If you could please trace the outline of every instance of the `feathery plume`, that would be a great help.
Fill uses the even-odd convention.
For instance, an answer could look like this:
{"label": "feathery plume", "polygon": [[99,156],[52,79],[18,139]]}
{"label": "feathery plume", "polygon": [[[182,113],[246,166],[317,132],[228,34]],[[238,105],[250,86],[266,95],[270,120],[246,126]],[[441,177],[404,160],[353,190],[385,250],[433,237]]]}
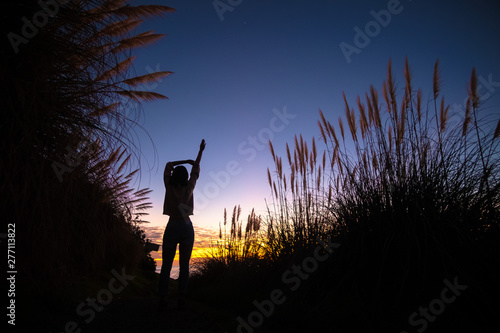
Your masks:
{"label": "feathery plume", "polygon": [[471,114],[471,103],[470,96],[467,100],[466,104],[466,108],[464,120],[462,128],[462,136],[464,136],[467,134],[468,126],[472,119]]}
{"label": "feathery plume", "polygon": [[167,6],[159,5],[140,5],[132,7],[130,5],[126,5],[113,11],[113,13],[119,16],[123,16],[135,18],[143,18],[150,19],[156,16],[163,16],[164,13],[173,12],[175,11],[175,9]]}
{"label": "feathery plume", "polygon": [[397,143],[400,145],[403,139],[405,127],[406,117],[406,96],[404,96],[403,99],[403,101],[401,105],[401,117],[399,120],[398,124]]}
{"label": "feathery plume", "polygon": [[86,40],[88,43],[93,42],[99,38],[102,38],[103,36],[116,37],[124,35],[128,33],[132,30],[139,26],[143,21],[141,20],[130,18],[126,18],[126,19],[108,24],[108,25],[101,29],[88,39]]}
{"label": "feathery plume", "polygon": [[440,90],[441,82],[439,71],[439,59],[437,59],[435,63],[433,77],[433,89],[434,99],[437,99]]}
{"label": "feathery plume", "polygon": [[249,215],[247,219],[247,221],[245,231],[245,238],[247,238],[247,237],[251,231],[252,230],[253,230],[251,215]]}
{"label": "feathery plume", "polygon": [[471,74],[470,84],[469,91],[469,95],[472,103],[472,107],[475,109],[478,108],[479,104],[479,100],[478,87],[476,71],[474,67],[473,68]]}
{"label": "feathery plume", "polygon": [[282,161],[281,157],[278,157],[276,162],[277,168],[279,179],[282,179],[282,174],[283,176],[282,169]]}
{"label": "feathery plume", "polygon": [[148,32],[141,33],[135,36],[122,40],[118,42],[118,46],[112,49],[112,53],[116,53],[138,47],[143,47],[153,43],[157,41],[165,36],[165,34],[155,34],[151,31],[146,31]]}
{"label": "feathery plume", "polygon": [[360,122],[359,120],[361,132],[363,140],[365,138],[365,134],[368,128],[368,122],[366,117],[365,108],[363,104],[361,103],[360,98],[358,95],[357,100],[358,108],[360,112]]}
{"label": "feathery plume", "polygon": [[319,110],[321,121],[323,125],[326,129],[328,128],[327,123],[327,122],[321,109]]}
{"label": "feathery plume", "polygon": [[320,120],[318,120],[318,125],[320,130],[321,136],[321,137],[326,145],[327,143],[327,141],[323,126]]}
{"label": "feathery plume", "polygon": [[117,103],[113,103],[109,105],[94,110],[90,113],[89,114],[90,117],[97,117],[102,116],[109,113],[113,112],[122,104],[118,102]]}
{"label": "feathery plume", "polygon": [[317,186],[318,191],[320,189],[321,179],[321,166],[319,166],[318,169],[317,184],[316,184]]}
{"label": "feathery plume", "polygon": [[313,154],[312,156],[314,161],[316,161],[317,157],[317,151],[315,142],[315,138],[313,136],[312,141],[312,154]]}
{"label": "feathery plume", "polygon": [[344,92],[343,93],[343,97],[345,105],[345,110],[346,118],[352,137],[354,141],[357,141],[356,131],[355,124],[354,111],[351,112]]}
{"label": "feathery plume", "polygon": [[351,133],[351,135],[354,141],[356,142],[358,141],[357,136],[357,129],[355,115],[354,109],[351,109],[351,111],[348,119],[348,123]]}
{"label": "feathery plume", "polygon": [[381,127],[381,123],[380,114],[378,103],[378,94],[373,85],[370,86],[371,100],[373,109],[374,119],[375,126],[379,128]]}
{"label": "feathery plume", "polygon": [[231,221],[231,228],[230,230],[231,238],[235,238],[236,236],[236,214],[237,206],[234,206]]}
{"label": "feathery plume", "polygon": [[303,155],[305,155],[306,160],[307,160],[308,154],[308,149],[307,144],[303,139],[302,134],[300,134],[300,141],[301,151]]}
{"label": "feathery plume", "polygon": [[298,153],[296,149],[294,151],[294,161],[293,166],[294,164],[294,169],[295,171],[299,171],[300,166],[299,164],[298,157]]}
{"label": "feathery plume", "polygon": [[338,119],[338,121],[341,132],[342,139],[345,141],[344,135],[344,131],[342,119],[340,116]]}
{"label": "feathery plume", "polygon": [[389,93],[390,99],[391,97],[391,101],[390,108],[388,104],[388,109],[391,108],[394,113],[394,118],[397,124],[398,120],[397,108],[396,95],[396,87],[394,83],[394,79],[392,73],[392,61],[393,60],[389,59],[388,66],[387,82]]}
{"label": "feathery plume", "polygon": [[310,153],[309,164],[310,172],[312,173],[314,169],[314,166],[316,161],[313,155],[313,152]]}
{"label": "feathery plume", "polygon": [[411,85],[411,72],[408,60],[408,57],[405,57],[405,66],[404,70],[405,84],[405,92],[407,95],[408,99],[410,99],[411,95],[412,88]]}
{"label": "feathery plume", "polygon": [[387,86],[387,84],[385,80],[383,82],[382,93],[383,91],[383,97],[385,101],[387,106],[387,110],[390,115],[391,111],[391,103],[389,97]]}
{"label": "feathery plume", "polygon": [[419,124],[421,121],[422,111],[421,113],[422,97],[422,92],[420,88],[417,93],[417,106],[416,104],[418,119]]}
{"label": "feathery plume", "polygon": [[103,81],[111,79],[111,78],[123,73],[127,71],[127,70],[132,64],[132,63],[136,57],[137,56],[132,56],[120,62],[110,69],[101,74],[96,80],[97,81]]}
{"label": "feathery plume", "polygon": [[287,157],[290,167],[292,165],[291,156],[290,149],[288,143],[286,143],[286,147]]}
{"label": "feathery plume", "polygon": [[159,71],[161,72],[157,72],[144,75],[135,77],[121,81],[124,83],[135,87],[141,84],[156,82],[161,79],[173,73],[174,72],[166,71]]}
{"label": "feathery plume", "polygon": [[300,148],[301,148],[298,141],[297,135],[295,135],[294,138],[295,147],[295,151],[300,155],[301,153]]}
{"label": "feathery plume", "polygon": [[273,146],[271,140],[268,140],[269,148],[274,161],[276,161],[276,158]]}
{"label": "feathery plume", "polygon": [[389,59],[388,63],[387,74],[387,82],[389,93],[391,96],[392,99],[393,97],[393,95],[392,95],[395,90],[392,72],[392,59]]}
{"label": "feathery plume", "polygon": [[331,124],[332,123],[328,123],[329,129],[329,131],[332,135],[334,139],[336,147],[337,146],[339,145],[339,142],[336,135],[334,128]]}
{"label": "feathery plume", "polygon": [[443,96],[441,100],[440,111],[440,129],[441,133],[445,129],[448,118],[448,116],[449,104],[445,109],[444,104],[444,98]]}
{"label": "feathery plume", "polygon": [[269,186],[272,188],[272,180],[269,168],[267,168],[267,173]]}
{"label": "feathery plume", "polygon": [[367,101],[368,117],[369,125],[371,125],[374,121],[373,109],[372,106],[371,101],[368,95],[368,93],[365,93],[366,101]]}

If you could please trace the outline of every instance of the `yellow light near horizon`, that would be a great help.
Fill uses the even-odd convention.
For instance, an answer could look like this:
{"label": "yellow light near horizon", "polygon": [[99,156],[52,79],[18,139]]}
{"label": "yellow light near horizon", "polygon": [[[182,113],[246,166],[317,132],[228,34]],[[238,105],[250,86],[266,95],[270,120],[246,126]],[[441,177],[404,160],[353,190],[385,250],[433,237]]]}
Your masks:
{"label": "yellow light near horizon", "polygon": [[[205,248],[201,247],[203,248],[193,248],[192,254],[191,255],[191,259],[205,258],[208,257],[208,252],[209,248]],[[162,262],[162,251],[158,251],[154,253],[158,253],[155,256],[152,252],[152,255],[153,259],[157,262]],[[177,249],[174,259],[174,263],[178,263],[179,257],[179,252]]]}

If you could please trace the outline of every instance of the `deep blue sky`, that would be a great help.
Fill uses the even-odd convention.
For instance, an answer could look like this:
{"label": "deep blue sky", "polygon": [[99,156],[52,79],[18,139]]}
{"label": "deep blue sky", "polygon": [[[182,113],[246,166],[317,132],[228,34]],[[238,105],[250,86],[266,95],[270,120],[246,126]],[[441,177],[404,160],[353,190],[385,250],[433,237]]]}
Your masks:
{"label": "deep blue sky", "polygon": [[[473,65],[480,77],[487,81],[500,82],[500,6],[497,1],[305,1],[305,0],[232,0],[231,3],[239,4],[223,14],[222,22],[211,0],[134,1],[133,4],[165,4],[177,10],[140,26],[138,32],[152,29],[169,35],[154,45],[139,50],[134,69],[138,75],[146,74],[150,69],[167,70],[175,73],[149,88],[168,96],[170,100],[144,104],[143,126],[151,137],[158,152],[156,158],[152,144],[143,133],[139,132],[143,157],[141,187],[151,187],[154,208],[150,212],[151,225],[162,228],[168,219],[161,214],[164,193],[162,175],[166,161],[195,157],[202,137],[208,142],[203,158],[201,175],[195,192],[195,215],[192,222],[201,227],[216,227],[223,217],[223,209],[240,203],[245,217],[253,207],[264,209],[264,198],[269,198],[266,171],[272,160],[267,146],[261,151],[250,146],[249,137],[265,136],[273,129],[272,140],[279,155],[284,156],[285,142],[292,143],[294,135],[302,134],[308,140],[321,135],[317,129],[318,111],[321,108],[329,119],[336,120],[345,111],[341,93],[344,91],[353,105],[357,95],[363,96],[372,83],[380,91],[390,57],[393,63],[393,73],[402,87],[404,56],[408,56],[416,88],[422,88],[426,100],[431,94],[434,61],[439,58],[442,80],[442,92],[452,111],[460,111]],[[359,54],[353,53],[349,64],[339,45],[343,42],[355,46],[356,26],[364,32],[367,24],[372,29],[377,29],[371,11],[380,12],[389,6],[396,13],[391,14],[390,22],[378,30],[371,30],[370,41],[359,47]],[[486,86],[480,78],[480,94],[490,98],[484,101],[485,112],[498,114],[500,83]],[[219,174],[227,168],[228,162],[236,171],[218,185],[209,174]],[[275,119],[276,113],[288,112],[287,124]]]}

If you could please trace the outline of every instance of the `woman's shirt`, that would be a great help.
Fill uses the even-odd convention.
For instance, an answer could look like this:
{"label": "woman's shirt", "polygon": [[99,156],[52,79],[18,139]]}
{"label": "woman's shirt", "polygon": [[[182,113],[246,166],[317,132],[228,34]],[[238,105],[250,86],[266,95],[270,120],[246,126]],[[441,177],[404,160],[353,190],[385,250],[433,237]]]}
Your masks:
{"label": "woman's shirt", "polygon": [[185,186],[180,185],[174,186],[169,183],[173,170],[173,166],[169,163],[166,164],[164,175],[164,182],[166,190],[163,208],[163,214],[173,217],[186,217],[193,214],[193,192],[199,175],[200,169],[199,165],[192,166],[190,177]]}

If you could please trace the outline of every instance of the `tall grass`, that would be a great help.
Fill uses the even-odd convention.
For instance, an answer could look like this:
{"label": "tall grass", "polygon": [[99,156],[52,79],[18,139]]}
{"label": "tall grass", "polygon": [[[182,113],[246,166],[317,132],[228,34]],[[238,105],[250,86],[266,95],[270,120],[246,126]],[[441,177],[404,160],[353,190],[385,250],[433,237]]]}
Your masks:
{"label": "tall grass", "polygon": [[270,150],[276,167],[274,180],[269,168],[267,172],[268,181],[272,194],[272,202],[268,205],[266,249],[266,257],[273,261],[277,261],[282,256],[288,256],[298,251],[312,248],[327,234],[335,234],[337,226],[331,223],[333,218],[332,212],[327,208],[332,199],[332,191],[328,189],[330,164],[328,160],[326,151],[319,155],[314,137],[310,148],[300,134],[300,139],[296,136],[294,142],[294,148],[292,152],[286,144],[287,160],[290,172],[288,178],[284,171],[282,158],[275,155],[273,144],[269,142]]}
{"label": "tall grass", "polygon": [[357,314],[351,318],[363,318],[363,325],[373,330],[377,322],[396,329],[406,323],[411,312],[436,297],[436,288],[441,288],[443,279],[457,277],[470,287],[467,302],[451,311],[459,314],[456,318],[495,318],[486,300],[492,295],[497,295],[498,261],[500,226],[500,152],[499,147],[500,121],[481,115],[476,73],[473,68],[467,92],[468,97],[464,114],[452,114],[441,93],[441,81],[438,61],[434,67],[431,100],[423,100],[424,92],[413,87],[410,66],[405,58],[403,88],[396,87],[390,60],[387,69],[387,76],[382,85],[382,99],[373,85],[363,97],[357,97],[354,110],[344,93],[344,115],[334,124],[320,111],[318,124],[323,150],[313,137],[309,145],[301,136],[295,137],[293,150],[286,144],[286,168],[270,142],[270,150],[275,166],[274,171],[266,170],[272,195],[262,239],[265,262],[280,269],[280,262],[311,250],[320,240],[329,238],[341,244],[325,274],[317,278],[316,294],[309,298],[316,300],[306,312],[299,306],[301,318],[309,315],[312,321],[331,322],[332,313],[338,313],[337,324],[351,327],[350,314],[345,317],[341,313]]}
{"label": "tall grass", "polygon": [[[19,52],[15,53],[10,43],[1,48],[2,64],[1,68],[2,116],[0,124],[3,137],[0,146],[0,152],[4,159],[0,167],[1,187],[4,193],[1,204],[6,220],[16,224],[19,262],[18,267],[29,293],[48,292],[59,289],[62,293],[75,291],[74,285],[82,279],[94,279],[113,268],[132,270],[136,268],[145,255],[142,242],[137,239],[136,223],[151,205],[147,202],[149,189],[134,190],[130,183],[137,172],[130,163],[141,154],[132,141],[140,110],[137,102],[167,98],[161,94],[138,90],[141,84],[155,81],[170,74],[166,71],[136,77],[132,72],[133,50],[159,40],[163,35],[151,32],[135,33],[135,29],[145,20],[172,11],[170,7],[157,5],[131,6],[121,0],[79,0],[60,5],[58,10],[27,42],[19,45]],[[10,31],[21,34],[23,16],[30,18],[42,9],[36,1],[25,0],[5,4],[4,11],[8,14],[1,23],[5,37]]]}
{"label": "tall grass", "polygon": [[[301,135],[295,137],[293,150],[286,144],[286,161],[289,173],[284,168],[282,158],[276,155],[273,145],[268,142],[275,168],[274,172],[267,170],[267,176],[272,195],[272,202],[268,203],[268,213],[264,222],[265,230],[260,241],[263,246],[264,257],[272,261],[303,248],[309,248],[317,244],[318,238],[333,237],[346,237],[350,234],[376,235],[382,237],[399,234],[411,235],[418,250],[427,251],[423,246],[431,239],[437,242],[439,247],[445,247],[455,240],[478,241],[498,230],[499,186],[499,135],[500,121],[493,127],[490,119],[480,117],[476,72],[472,71],[465,114],[451,114],[440,92],[439,62],[435,65],[432,83],[432,100],[423,102],[421,89],[414,91],[409,63],[406,58],[403,74],[405,83],[398,102],[398,89],[395,85],[390,61],[387,77],[382,86],[383,101],[372,85],[362,101],[359,96],[356,101],[357,112],[351,107],[344,94],[345,118],[338,117],[338,131],[320,110],[318,124],[324,149],[320,152],[314,136],[309,146]],[[237,260],[240,248],[230,242],[241,236],[241,226],[233,223],[239,219],[239,210],[234,208],[229,241],[221,242],[219,256]]]}
{"label": "tall grass", "polygon": [[[495,128],[479,116],[479,100],[475,70],[472,74],[465,114],[450,115],[443,96],[439,99],[440,81],[437,61],[433,79],[433,97],[430,108],[425,109],[421,90],[415,91],[411,84],[411,72],[406,59],[404,72],[405,84],[401,101],[397,101],[397,91],[389,61],[387,78],[383,84],[383,104],[379,99],[378,93],[373,85],[365,96],[365,103],[359,96],[356,101],[357,113],[349,104],[344,94],[345,118],[349,131],[344,130],[344,121],[340,116],[338,122],[339,134],[321,111],[318,123],[325,149],[319,158],[314,137],[310,149],[301,136],[295,139],[295,148],[293,154],[286,145],[287,157],[290,173],[288,177],[284,174],[282,159],[274,155],[274,148],[270,142],[270,148],[275,166],[275,181],[268,169],[268,180],[274,199],[271,205],[269,240],[283,240],[281,248],[314,240],[317,236],[355,228],[373,227],[376,222],[385,225],[393,223],[410,227],[410,221],[392,221],[402,216],[412,215],[417,219],[428,221],[440,216],[456,222],[461,221],[466,224],[460,228],[474,234],[474,238],[483,236],[488,224],[485,219],[494,223],[498,205],[499,167],[498,134],[500,123]],[[380,220],[376,214],[384,211],[390,219]]]}
{"label": "tall grass", "polygon": [[230,269],[242,265],[253,266],[261,259],[263,255],[262,236],[260,232],[261,222],[261,217],[256,215],[254,210],[248,215],[244,229],[243,228],[244,221],[240,220],[241,210],[241,206],[234,206],[230,221],[228,221],[226,208],[224,211],[224,219],[223,223],[219,223],[219,238],[213,241],[208,250],[208,258],[198,263],[196,272],[202,275],[207,273],[215,267],[219,267],[219,269],[224,270]]}
{"label": "tall grass", "polygon": [[[382,86],[382,100],[374,87],[356,102],[357,111],[351,106],[344,94],[345,116],[338,118],[338,131],[321,111],[318,123],[328,162],[323,158],[316,167],[316,144],[313,137],[311,153],[301,138],[295,140],[296,149],[292,159],[287,145],[287,153],[290,166],[289,190],[282,169],[281,159],[274,156],[273,146],[271,150],[276,167],[277,182],[269,180],[278,209],[276,214],[270,214],[270,220],[280,216],[280,226],[271,228],[270,243],[280,234],[276,252],[302,243],[305,231],[309,232],[309,241],[314,242],[316,237],[332,237],[342,243],[337,279],[343,274],[356,282],[358,296],[353,298],[362,311],[384,310],[371,312],[370,317],[384,318],[387,312],[399,310],[393,304],[406,304],[417,308],[426,293],[446,277],[458,276],[472,285],[475,301],[486,300],[494,285],[491,273],[498,269],[494,253],[498,252],[500,205],[499,149],[498,130],[500,122],[492,124],[491,118],[481,117],[476,72],[472,69],[465,114],[451,114],[440,92],[439,62],[435,65],[432,83],[432,101],[422,101],[422,90],[415,91],[412,85],[412,75],[407,58],[403,72],[404,87],[397,89],[389,60],[387,77]],[[307,168],[300,182],[293,180],[298,172]],[[297,225],[297,211],[305,223]]]}
{"label": "tall grass", "polygon": [[440,94],[439,66],[436,61],[433,79],[433,97],[430,108],[425,109],[420,89],[415,93],[411,84],[411,72],[406,59],[404,71],[405,84],[399,103],[390,61],[382,92],[384,104],[380,105],[377,91],[372,87],[365,97],[366,104],[357,99],[358,116],[345,98],[345,117],[348,123],[354,150],[353,154],[349,153],[344,143],[346,139],[342,133],[342,142],[338,142],[334,128],[323,116],[320,127],[330,151],[338,149],[334,169],[341,185],[334,188],[335,200],[331,206],[336,222],[345,226],[344,237],[353,242],[350,259],[369,258],[377,263],[364,262],[370,269],[368,282],[374,291],[371,301],[374,306],[384,294],[387,303],[398,302],[409,295],[400,292],[412,285],[411,293],[414,298],[429,285],[429,281],[436,281],[447,275],[458,275],[471,281],[477,278],[478,263],[484,261],[491,265],[491,253],[496,247],[489,239],[498,239],[499,222],[499,180],[498,176],[499,158],[498,143],[493,132],[479,116],[479,102],[476,73],[472,71],[465,114],[450,115],[449,110]]}

